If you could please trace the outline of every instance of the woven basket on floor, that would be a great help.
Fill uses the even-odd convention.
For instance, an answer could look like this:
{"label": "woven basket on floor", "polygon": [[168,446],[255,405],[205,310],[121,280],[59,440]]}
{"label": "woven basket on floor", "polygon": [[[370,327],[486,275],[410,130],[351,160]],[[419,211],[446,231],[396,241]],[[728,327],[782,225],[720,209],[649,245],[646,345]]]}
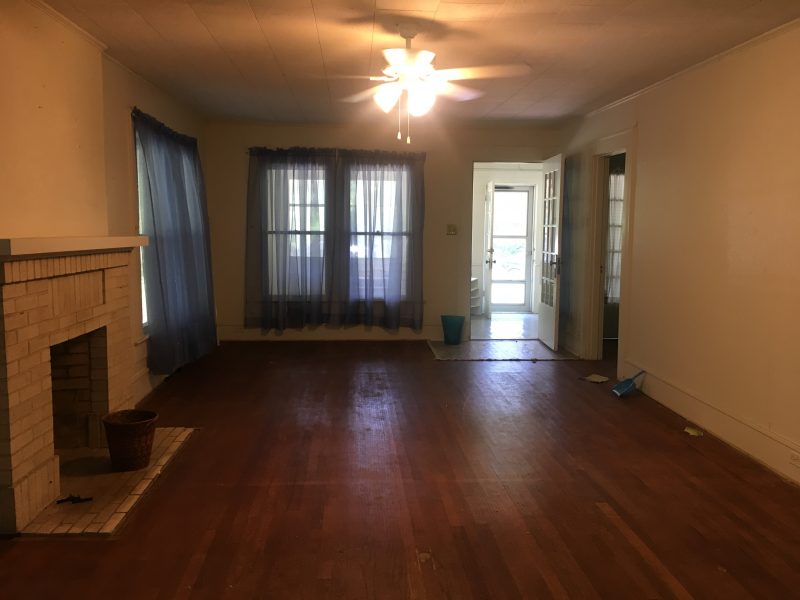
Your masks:
{"label": "woven basket on floor", "polygon": [[156,421],[158,416],[155,411],[130,409],[117,411],[107,414],[103,419],[112,467],[116,471],[129,471],[141,469],[148,466],[152,449]]}

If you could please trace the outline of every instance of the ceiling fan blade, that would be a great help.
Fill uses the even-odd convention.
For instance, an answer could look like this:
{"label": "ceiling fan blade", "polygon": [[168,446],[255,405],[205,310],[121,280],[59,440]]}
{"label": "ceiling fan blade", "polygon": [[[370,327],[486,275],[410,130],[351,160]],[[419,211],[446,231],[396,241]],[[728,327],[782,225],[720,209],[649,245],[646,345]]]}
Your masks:
{"label": "ceiling fan blade", "polygon": [[397,69],[414,64],[414,68],[423,69],[432,63],[436,55],[435,53],[427,50],[414,50],[403,48],[391,48],[382,51],[383,55],[389,66]]}
{"label": "ceiling fan blade", "polygon": [[529,66],[525,64],[510,64],[508,65],[491,65],[476,67],[467,67],[437,70],[434,76],[446,80],[484,79],[522,76],[528,74],[531,70]]}
{"label": "ceiling fan blade", "polygon": [[450,97],[458,101],[467,101],[475,99],[483,95],[483,91],[456,84],[446,81],[437,87],[437,93],[441,95]]}
{"label": "ceiling fan blade", "polygon": [[367,89],[347,97],[341,98],[343,102],[355,103],[360,102],[372,98],[377,92],[384,84],[380,84]]}
{"label": "ceiling fan blade", "polygon": [[312,79],[321,79],[344,80],[349,80],[353,79],[364,80],[373,80],[373,77],[368,75],[345,75],[329,74],[327,75],[311,76]]}

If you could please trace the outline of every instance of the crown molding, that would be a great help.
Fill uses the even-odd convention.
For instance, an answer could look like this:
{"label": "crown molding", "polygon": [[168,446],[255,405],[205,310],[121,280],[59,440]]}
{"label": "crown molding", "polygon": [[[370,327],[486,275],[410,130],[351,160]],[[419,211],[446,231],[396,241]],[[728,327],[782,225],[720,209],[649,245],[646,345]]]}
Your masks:
{"label": "crown molding", "polygon": [[107,51],[107,46],[103,42],[76,24],[42,0],[26,0],[29,4],[37,8],[55,20],[67,26],[78,33],[89,42],[103,52]]}
{"label": "crown molding", "polygon": [[637,99],[662,86],[682,76],[704,67],[712,63],[720,61],[747,48],[777,36],[787,30],[800,25],[800,17],[778,26],[755,37],[740,43],[728,49],[692,65],[635,92],[601,107],[586,113],[585,117],[592,117]]}

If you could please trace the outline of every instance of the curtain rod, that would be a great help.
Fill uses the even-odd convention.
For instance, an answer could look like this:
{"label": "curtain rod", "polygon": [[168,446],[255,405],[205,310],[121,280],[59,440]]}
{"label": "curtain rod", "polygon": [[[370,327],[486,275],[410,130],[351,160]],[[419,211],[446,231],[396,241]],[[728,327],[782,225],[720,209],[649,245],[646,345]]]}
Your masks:
{"label": "curtain rod", "polygon": [[261,146],[252,146],[245,153],[250,156],[260,156],[277,153],[292,154],[312,154],[337,156],[340,154],[357,154],[371,156],[380,159],[413,159],[417,160],[426,158],[426,152],[399,152],[390,150],[374,149],[332,148],[297,147],[281,148],[273,148]]}
{"label": "curtain rod", "polygon": [[133,105],[131,115],[134,120],[139,119],[149,124],[163,133],[168,135],[174,138],[178,141],[189,144],[197,145],[197,139],[193,137],[174,130],[153,116],[144,112],[136,106]]}

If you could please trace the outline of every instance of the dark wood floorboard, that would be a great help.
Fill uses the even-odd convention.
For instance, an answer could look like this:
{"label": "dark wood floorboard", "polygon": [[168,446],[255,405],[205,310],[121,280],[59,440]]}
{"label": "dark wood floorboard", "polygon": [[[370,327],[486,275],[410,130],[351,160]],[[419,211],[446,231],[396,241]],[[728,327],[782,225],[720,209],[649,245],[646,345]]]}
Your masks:
{"label": "dark wood floorboard", "polygon": [[160,425],[200,427],[113,539],[21,538],[0,541],[0,598],[206,599],[231,598],[307,599],[508,598],[799,598],[800,590],[800,491],[713,437],[692,438],[682,433],[685,421],[642,395],[620,400],[610,394],[611,383],[597,385],[578,380],[579,375],[597,372],[613,375],[613,362],[436,362],[424,343],[280,343],[230,343],[171,377],[145,404],[160,412]]}

